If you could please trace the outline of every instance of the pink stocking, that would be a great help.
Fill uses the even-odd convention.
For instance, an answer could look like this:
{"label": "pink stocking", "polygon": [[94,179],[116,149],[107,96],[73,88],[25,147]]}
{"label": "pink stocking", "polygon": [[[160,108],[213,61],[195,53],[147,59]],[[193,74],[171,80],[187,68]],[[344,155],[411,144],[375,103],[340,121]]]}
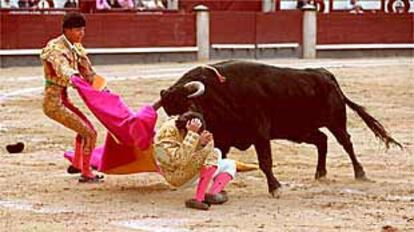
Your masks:
{"label": "pink stocking", "polygon": [[92,172],[90,165],[91,154],[86,154],[84,153],[82,157],[82,168],[81,170],[82,176],[87,177],[94,178],[95,176]]}
{"label": "pink stocking", "polygon": [[222,191],[232,179],[232,177],[230,174],[223,172],[225,173],[220,173],[214,180],[214,182],[211,188],[210,189],[210,193],[212,194],[216,194]]}
{"label": "pink stocking", "polygon": [[76,168],[80,170],[82,166],[82,156],[83,151],[82,146],[82,137],[79,135],[76,136],[75,145],[75,149],[74,156],[72,161],[72,165]]}
{"label": "pink stocking", "polygon": [[205,193],[210,182],[217,168],[217,166],[214,166],[206,167],[205,166],[201,168],[200,173],[200,179],[198,184],[196,193],[195,198],[198,201],[204,201],[205,197]]}

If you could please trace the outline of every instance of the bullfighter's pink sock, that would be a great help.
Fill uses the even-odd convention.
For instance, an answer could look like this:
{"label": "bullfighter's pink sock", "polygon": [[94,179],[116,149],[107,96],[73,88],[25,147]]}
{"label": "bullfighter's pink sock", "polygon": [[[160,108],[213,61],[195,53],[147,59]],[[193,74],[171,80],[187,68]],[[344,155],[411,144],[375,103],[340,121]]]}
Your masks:
{"label": "bullfighter's pink sock", "polygon": [[211,188],[210,189],[210,193],[212,194],[216,194],[222,191],[232,179],[233,179],[231,175],[227,173],[220,173],[214,180],[214,182]]}
{"label": "bullfighter's pink sock", "polygon": [[198,184],[196,193],[195,198],[198,201],[204,201],[205,197],[205,193],[212,178],[217,168],[217,166],[212,166],[208,167],[202,167],[200,171],[200,179]]}
{"label": "bullfighter's pink sock", "polygon": [[82,152],[83,154],[82,145],[82,140],[80,136],[79,135],[76,137],[75,144],[75,149],[74,156],[72,160],[72,165],[76,168],[80,170],[82,167]]}
{"label": "bullfighter's pink sock", "polygon": [[90,165],[91,154],[86,154],[84,153],[82,157],[82,168],[81,170],[82,176],[86,177],[95,178],[95,176],[92,172]]}

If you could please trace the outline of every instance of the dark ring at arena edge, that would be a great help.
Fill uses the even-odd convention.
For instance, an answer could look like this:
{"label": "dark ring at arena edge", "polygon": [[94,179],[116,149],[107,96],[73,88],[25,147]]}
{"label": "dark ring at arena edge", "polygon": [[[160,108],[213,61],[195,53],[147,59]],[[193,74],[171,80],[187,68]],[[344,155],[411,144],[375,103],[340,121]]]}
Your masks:
{"label": "dark ring at arena edge", "polygon": [[19,142],[15,144],[10,144],[6,146],[6,150],[10,153],[19,153],[23,151],[25,146],[24,143],[20,142]]}

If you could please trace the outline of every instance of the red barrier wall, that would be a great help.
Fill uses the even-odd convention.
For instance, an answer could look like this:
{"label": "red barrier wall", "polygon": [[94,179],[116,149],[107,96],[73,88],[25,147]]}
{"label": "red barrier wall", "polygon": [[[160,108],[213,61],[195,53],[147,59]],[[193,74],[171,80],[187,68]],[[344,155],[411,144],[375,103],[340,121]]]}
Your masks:
{"label": "red barrier wall", "polygon": [[302,37],[302,12],[298,10],[294,10],[290,11],[279,11],[271,14],[267,13],[257,13],[257,26],[256,30],[257,34],[256,39],[257,43],[277,43],[296,42],[301,43]]}
{"label": "red barrier wall", "polygon": [[351,14],[346,12],[333,12],[329,14],[319,14],[317,20],[317,44],[342,44],[387,43],[414,43],[413,20],[413,14],[387,14],[378,12],[374,14],[367,13],[360,15]]}
{"label": "red barrier wall", "polygon": [[[195,13],[147,13],[139,14],[132,13],[105,13],[87,14],[87,26],[85,40],[85,46],[91,48],[132,47],[196,46],[195,30]],[[301,42],[302,34],[302,12],[294,11],[280,11],[273,13],[251,12],[211,12],[210,19],[210,43],[215,44],[240,44]],[[346,44],[369,43],[414,43],[413,20],[413,14],[387,14],[383,13],[356,15],[343,12],[335,12],[328,14],[318,14],[317,44]],[[10,14],[0,12],[0,49],[22,49],[41,48],[51,38],[61,34],[61,21],[62,15],[38,14]]]}
{"label": "red barrier wall", "polygon": [[89,47],[99,47],[103,48],[118,47],[144,47],[187,46],[196,46],[195,29],[195,14],[157,14],[139,15],[117,14],[92,14],[87,17],[88,23],[87,32],[89,36],[85,38],[85,45]]}
{"label": "red barrier wall", "polygon": [[[85,46],[90,48],[129,47],[155,47],[178,46],[195,46],[195,14],[160,14],[162,13],[138,15],[122,13],[124,14],[86,14],[87,26],[84,41]],[[62,15],[23,15],[1,14],[1,28],[0,49],[22,49],[39,48],[43,47],[50,38],[57,36],[61,33],[61,23]]]}
{"label": "red barrier wall", "polygon": [[0,49],[18,49],[23,48],[27,49],[34,48],[39,48],[45,45],[46,41],[50,38],[59,34],[61,30],[61,18],[64,16],[58,15],[15,15],[1,14],[0,22],[2,29],[0,40]]}
{"label": "red barrier wall", "polygon": [[210,43],[213,44],[244,44],[248,43],[250,44],[254,44],[256,40],[255,36],[256,28],[256,13],[252,12],[211,12],[210,19]]}
{"label": "red barrier wall", "polygon": [[302,12],[294,10],[292,11],[281,11],[273,13],[251,12],[212,12],[210,19],[210,44],[244,44],[267,43],[300,42],[301,42],[302,28]]}

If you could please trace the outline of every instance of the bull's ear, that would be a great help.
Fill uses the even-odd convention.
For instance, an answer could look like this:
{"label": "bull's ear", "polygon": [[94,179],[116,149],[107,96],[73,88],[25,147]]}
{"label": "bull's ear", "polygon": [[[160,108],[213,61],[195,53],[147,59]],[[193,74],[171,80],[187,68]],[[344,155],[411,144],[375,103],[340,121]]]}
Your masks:
{"label": "bull's ear", "polygon": [[208,65],[205,65],[201,67],[202,73],[200,76],[201,76],[202,80],[207,81],[218,81],[222,83],[226,81],[226,78],[220,73],[218,69],[212,66]]}
{"label": "bull's ear", "polygon": [[165,91],[164,89],[160,91],[160,95],[161,97],[165,95],[166,91],[166,89]]}

